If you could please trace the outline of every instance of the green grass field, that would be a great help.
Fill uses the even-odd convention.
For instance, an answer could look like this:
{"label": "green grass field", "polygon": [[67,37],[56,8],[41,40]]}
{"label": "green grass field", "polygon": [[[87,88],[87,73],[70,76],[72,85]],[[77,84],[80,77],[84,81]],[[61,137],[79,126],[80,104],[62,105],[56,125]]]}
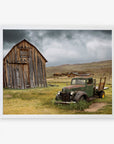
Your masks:
{"label": "green grass field", "polygon": [[[44,88],[37,88],[20,90],[18,89],[4,89],[3,92],[3,113],[6,114],[112,114],[112,78],[111,74],[112,62],[110,61],[105,61],[107,62],[102,62],[87,64],[73,65],[69,65],[59,66],[59,70],[58,67],[53,67],[47,68],[47,77],[48,87]],[[70,85],[71,78],[64,77],[58,78],[53,78],[52,74],[57,71],[58,72],[64,72],[68,71],[69,68],[69,72],[74,70],[87,72],[89,71],[94,74],[94,78],[96,78],[98,84],[100,76],[107,76],[106,85],[110,89],[105,90],[105,98],[103,99],[97,99],[88,103],[84,101],[77,104],[64,105],[60,104],[54,104],[54,100],[57,93],[59,91],[65,86]],[[93,112],[88,112],[83,110],[86,109],[93,103],[97,103],[98,103],[99,105],[103,103],[107,104],[103,107]],[[48,85],[52,84],[55,85],[54,87]],[[107,65],[109,67],[106,69]]]}
{"label": "green grass field", "polygon": [[[81,104],[64,105],[60,104],[59,105],[55,104],[54,103],[54,99],[58,91],[60,91],[62,88],[63,87],[70,84],[70,78],[62,79],[50,79],[48,80],[48,84],[51,84],[57,85],[53,87],[49,86],[46,88],[39,88],[20,90],[8,89],[4,89],[3,110],[5,115],[6,114],[111,114],[112,112],[112,86],[108,84],[107,86],[110,88],[104,91],[106,95],[104,99],[97,99],[91,102],[84,102]],[[96,103],[94,102],[105,103],[106,103],[106,106],[99,110],[95,112],[86,112],[82,109],[87,108],[88,108],[91,103]]]}

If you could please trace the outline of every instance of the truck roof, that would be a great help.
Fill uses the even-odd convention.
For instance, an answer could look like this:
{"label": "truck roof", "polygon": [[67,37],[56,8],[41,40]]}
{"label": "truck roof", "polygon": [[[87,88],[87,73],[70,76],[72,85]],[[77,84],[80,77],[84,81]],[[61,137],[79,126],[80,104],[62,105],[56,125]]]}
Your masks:
{"label": "truck roof", "polygon": [[89,79],[94,77],[88,76],[77,76],[72,79],[75,79],[77,78],[82,79]]}

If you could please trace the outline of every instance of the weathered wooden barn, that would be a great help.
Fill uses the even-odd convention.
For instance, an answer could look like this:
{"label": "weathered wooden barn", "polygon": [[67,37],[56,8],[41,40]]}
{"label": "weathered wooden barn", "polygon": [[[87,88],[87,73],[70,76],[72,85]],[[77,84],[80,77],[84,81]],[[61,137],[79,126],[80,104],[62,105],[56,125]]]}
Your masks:
{"label": "weathered wooden barn", "polygon": [[45,65],[47,61],[43,55],[41,54],[37,48],[26,40],[24,38],[24,40],[15,45],[4,58],[3,61],[3,87],[6,88],[23,89],[28,88],[41,87],[45,87],[47,86],[46,77],[46,69]]}

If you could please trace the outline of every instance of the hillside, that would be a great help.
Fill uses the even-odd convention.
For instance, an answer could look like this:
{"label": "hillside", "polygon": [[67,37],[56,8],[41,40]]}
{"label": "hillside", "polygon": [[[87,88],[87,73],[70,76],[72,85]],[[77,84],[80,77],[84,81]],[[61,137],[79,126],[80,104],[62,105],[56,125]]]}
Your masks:
{"label": "hillside", "polygon": [[111,76],[112,74],[112,60],[108,60],[106,61],[102,61],[89,63],[79,64],[69,64],[57,66],[49,67],[46,68],[47,74],[47,78],[52,77],[53,77],[53,74],[56,73],[62,73],[75,71],[81,73],[85,72],[90,73],[94,73],[95,75],[104,76]]}

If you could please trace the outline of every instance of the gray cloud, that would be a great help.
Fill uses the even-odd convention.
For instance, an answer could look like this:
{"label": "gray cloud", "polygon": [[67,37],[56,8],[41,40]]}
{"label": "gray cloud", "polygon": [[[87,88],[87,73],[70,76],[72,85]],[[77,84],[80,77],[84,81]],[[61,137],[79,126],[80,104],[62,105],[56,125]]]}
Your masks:
{"label": "gray cloud", "polygon": [[3,33],[3,39],[4,57],[8,51],[18,42],[24,39],[28,40],[30,42],[37,47],[40,51],[46,58],[48,61],[47,66],[59,65],[64,64],[71,64],[89,62],[105,60],[112,59],[112,31],[110,30],[4,30]]}

